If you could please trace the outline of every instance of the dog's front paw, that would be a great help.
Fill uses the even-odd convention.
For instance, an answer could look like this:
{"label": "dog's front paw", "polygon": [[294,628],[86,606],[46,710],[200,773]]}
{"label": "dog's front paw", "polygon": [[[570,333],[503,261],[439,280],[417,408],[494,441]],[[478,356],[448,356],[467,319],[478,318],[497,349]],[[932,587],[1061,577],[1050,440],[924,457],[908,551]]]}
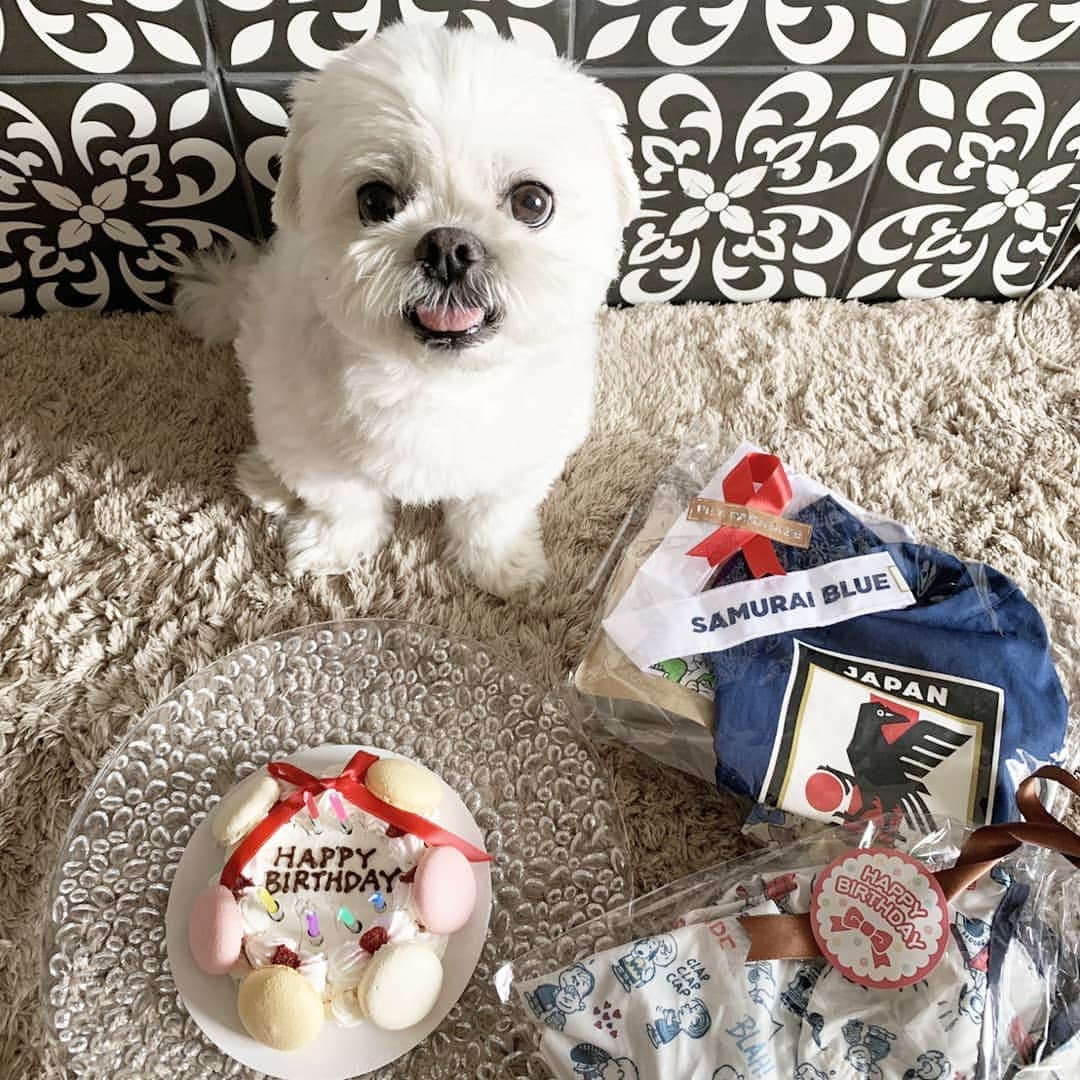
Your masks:
{"label": "dog's front paw", "polygon": [[242,453],[237,462],[235,475],[238,488],[246,495],[256,507],[271,515],[285,514],[296,500],[294,493],[290,491],[278,477],[257,447],[252,447]]}
{"label": "dog's front paw", "polygon": [[539,528],[527,530],[511,546],[498,551],[475,544],[452,544],[454,558],[462,572],[483,590],[504,599],[523,599],[534,595],[549,577],[550,567],[545,555]]}
{"label": "dog's front paw", "polygon": [[326,575],[344,573],[377,552],[387,540],[392,528],[392,519],[381,517],[374,521],[332,517],[316,511],[305,510],[289,517],[284,528],[284,536],[288,570],[293,577],[307,574]]}

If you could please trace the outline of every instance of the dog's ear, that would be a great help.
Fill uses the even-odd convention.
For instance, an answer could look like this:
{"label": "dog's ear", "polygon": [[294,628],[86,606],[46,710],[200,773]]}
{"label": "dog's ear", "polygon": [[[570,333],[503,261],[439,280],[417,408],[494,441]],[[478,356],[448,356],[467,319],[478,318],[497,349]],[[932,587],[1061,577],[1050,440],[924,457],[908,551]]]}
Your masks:
{"label": "dog's ear", "polygon": [[640,210],[640,188],[632,163],[633,146],[625,132],[626,116],[623,103],[617,94],[602,83],[595,82],[596,98],[608,148],[609,157],[616,186],[617,207],[621,224],[626,227]]}
{"label": "dog's ear", "polygon": [[297,80],[290,90],[290,119],[288,132],[279,155],[281,168],[271,206],[272,220],[277,229],[299,226],[300,164],[310,120],[311,107],[309,100],[314,82],[312,77],[304,77]]}

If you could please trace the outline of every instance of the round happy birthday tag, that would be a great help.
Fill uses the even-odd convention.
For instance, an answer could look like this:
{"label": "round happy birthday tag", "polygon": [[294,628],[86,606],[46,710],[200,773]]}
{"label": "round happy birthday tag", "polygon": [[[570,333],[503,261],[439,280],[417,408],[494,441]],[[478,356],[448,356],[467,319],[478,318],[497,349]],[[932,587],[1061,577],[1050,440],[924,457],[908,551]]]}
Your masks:
{"label": "round happy birthday tag", "polygon": [[826,960],[853,982],[873,989],[897,989],[927,978],[945,954],[949,923],[948,905],[937,879],[917,860],[896,850],[879,848],[851,851],[835,859],[816,878],[809,903],[812,933]]}

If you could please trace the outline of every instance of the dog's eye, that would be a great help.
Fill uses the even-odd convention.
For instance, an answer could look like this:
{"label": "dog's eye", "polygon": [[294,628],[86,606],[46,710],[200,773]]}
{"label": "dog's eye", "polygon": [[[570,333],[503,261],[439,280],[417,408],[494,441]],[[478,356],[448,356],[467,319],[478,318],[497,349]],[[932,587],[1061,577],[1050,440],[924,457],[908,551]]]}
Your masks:
{"label": "dog's eye", "polygon": [[357,199],[359,215],[364,224],[373,224],[390,220],[401,210],[403,203],[401,196],[389,185],[380,181],[372,181],[358,188]]}
{"label": "dog's eye", "polygon": [[519,184],[510,193],[510,209],[514,218],[531,228],[539,228],[547,224],[554,212],[554,199],[551,191],[539,183],[530,181]]}

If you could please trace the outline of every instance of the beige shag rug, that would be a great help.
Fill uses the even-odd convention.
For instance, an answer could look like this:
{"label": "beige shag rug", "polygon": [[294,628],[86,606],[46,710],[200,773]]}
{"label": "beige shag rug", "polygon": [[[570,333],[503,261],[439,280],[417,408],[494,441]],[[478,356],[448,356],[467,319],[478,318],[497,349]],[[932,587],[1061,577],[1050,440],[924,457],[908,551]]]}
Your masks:
{"label": "beige shag rug", "polygon": [[[719,307],[656,307],[604,314],[602,374],[596,429],[550,497],[544,520],[555,576],[537,603],[514,607],[480,594],[437,562],[434,510],[406,512],[392,543],[373,564],[341,578],[295,582],[286,577],[274,526],[231,489],[233,461],[249,439],[243,387],[229,351],[195,344],[168,317],[66,315],[0,325],[0,1077],[61,1076],[45,1046],[38,1002],[38,940],[45,881],[76,800],[126,725],[192,672],[241,643],[307,622],[366,615],[414,618],[495,644],[538,681],[560,683],[586,640],[594,605],[584,586],[625,512],[694,425],[713,419],[764,444],[859,502],[904,519],[962,555],[990,560],[1028,585],[1057,590],[1066,638],[1080,655],[1075,623],[1080,565],[1077,560],[1080,297],[1059,291],[1042,297],[1032,311],[1028,334],[1056,364],[1045,364],[1017,341],[1014,305],[924,300],[871,307],[829,300]],[[626,815],[638,888],[648,888],[735,852],[737,809],[700,784],[621,750],[605,750]]]}

